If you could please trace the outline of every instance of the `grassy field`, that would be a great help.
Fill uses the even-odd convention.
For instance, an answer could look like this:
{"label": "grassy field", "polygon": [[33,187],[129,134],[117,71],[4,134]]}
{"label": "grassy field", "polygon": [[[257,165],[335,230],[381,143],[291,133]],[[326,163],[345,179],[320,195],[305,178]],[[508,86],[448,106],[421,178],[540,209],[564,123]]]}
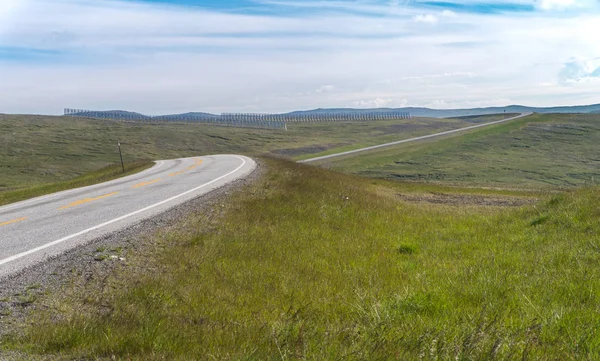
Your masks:
{"label": "grassy field", "polygon": [[[599,188],[591,188],[553,196],[533,205],[500,208],[482,200],[500,196],[500,191],[481,190],[461,202],[415,203],[402,200],[401,186],[384,181],[376,181],[279,160],[267,160],[268,170],[260,181],[234,194],[228,203],[181,221],[177,232],[156,235],[147,252],[127,255],[128,266],[105,279],[77,275],[70,285],[86,284],[85,291],[75,286],[53,292],[35,310],[22,331],[2,340],[2,348],[45,358],[111,360],[267,360],[383,360],[575,360],[600,358],[599,312],[600,260]],[[410,191],[461,198],[467,191],[412,185]],[[528,203],[518,192],[502,191],[505,196]]]}
{"label": "grassy field", "polygon": [[473,116],[451,117],[447,119],[452,119],[465,121],[471,123],[483,123],[495,121],[508,118],[514,117],[519,115],[519,113],[508,113],[504,114],[499,114],[477,115]]}
{"label": "grassy field", "polygon": [[406,144],[355,156],[328,160],[325,165],[332,168],[371,177],[408,181],[427,182],[465,186],[479,186],[532,189],[566,188],[594,184],[600,179],[600,157],[597,146],[600,142],[600,115],[534,115],[523,119],[436,141]]}
{"label": "grassy field", "polygon": [[[32,304],[27,320],[0,341],[0,349],[34,359],[85,360],[334,360],[600,360],[599,304],[600,272],[600,190],[590,179],[599,172],[596,150],[600,140],[599,115],[536,115],[524,119],[444,139],[402,146],[330,163],[333,167],[376,178],[367,178],[271,158],[263,159],[267,166],[260,180],[234,193],[208,211],[191,214],[170,230],[151,235],[141,252],[122,252],[126,262],[107,278],[77,273],[60,289],[44,290]],[[11,186],[59,180],[112,160],[116,138],[129,137],[129,157],[165,158],[212,152],[268,153],[296,157],[306,153],[389,141],[391,137],[408,137],[410,132],[431,132],[482,120],[464,119],[417,128],[404,124],[297,124],[288,133],[208,127],[140,126],[131,124],[83,122],[68,125],[63,118],[48,118],[48,127],[37,128],[41,120],[25,118],[10,123],[23,128],[21,137],[4,150],[1,181]],[[45,154],[57,172],[44,174],[32,157],[18,163],[18,154]],[[92,142],[98,148],[93,158],[74,156]]]}
{"label": "grassy field", "polygon": [[416,119],[354,123],[289,123],[288,131],[229,128],[189,124],[162,124],[146,125],[138,123],[124,123],[59,117],[0,115],[0,193],[4,190],[69,180],[88,172],[119,162],[117,142],[122,142],[125,161],[144,159],[163,159],[219,153],[270,154],[289,157],[318,152],[332,148],[357,144],[375,144],[469,125],[462,120]]}

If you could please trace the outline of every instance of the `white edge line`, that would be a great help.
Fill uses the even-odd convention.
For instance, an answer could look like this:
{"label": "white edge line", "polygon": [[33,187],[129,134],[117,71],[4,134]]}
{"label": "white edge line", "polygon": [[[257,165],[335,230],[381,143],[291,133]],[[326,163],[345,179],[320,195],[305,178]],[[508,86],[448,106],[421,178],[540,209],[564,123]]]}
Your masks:
{"label": "white edge line", "polygon": [[159,161],[155,161],[156,164],[152,167],[138,173],[132,174],[126,177],[119,178],[105,182],[82,187],[70,189],[29,199],[22,201],[6,205],[0,207],[0,211],[4,211],[23,206],[27,205],[34,202],[51,199],[63,195],[67,195],[74,192],[93,188],[99,186],[103,186],[109,184],[116,183],[123,180],[128,181],[128,177],[135,177],[139,176],[156,169],[160,168],[165,162],[161,160]]}
{"label": "white edge line", "polygon": [[525,117],[534,114],[531,112],[527,113],[523,113],[518,116],[482,124],[479,124],[463,128],[455,129],[438,133],[426,135],[408,139],[362,148],[343,152],[334,154],[317,157],[298,161],[298,163],[305,163],[327,159],[342,156],[361,152],[371,150],[414,141],[426,139],[449,134],[456,133],[462,131],[483,127]]}
{"label": "white edge line", "polygon": [[209,185],[237,172],[239,170],[246,164],[246,160],[241,157],[233,155],[242,161],[242,164],[234,170],[209,182],[187,191],[162,201],[125,215],[106,222],[60,239],[35,248],[12,256],[4,259],[0,260],[0,266],[24,257],[61,243],[84,234],[106,226],[146,211],[169,202],[183,196]]}

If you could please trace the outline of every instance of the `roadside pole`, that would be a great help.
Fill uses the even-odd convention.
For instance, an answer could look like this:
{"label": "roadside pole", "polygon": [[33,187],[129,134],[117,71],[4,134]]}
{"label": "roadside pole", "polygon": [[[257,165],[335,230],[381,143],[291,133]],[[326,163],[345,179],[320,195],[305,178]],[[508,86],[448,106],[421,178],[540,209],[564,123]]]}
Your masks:
{"label": "roadside pole", "polygon": [[121,144],[122,143],[118,142],[118,146],[119,152],[122,168],[123,173],[125,173],[124,165],[123,160],[121,149]]}

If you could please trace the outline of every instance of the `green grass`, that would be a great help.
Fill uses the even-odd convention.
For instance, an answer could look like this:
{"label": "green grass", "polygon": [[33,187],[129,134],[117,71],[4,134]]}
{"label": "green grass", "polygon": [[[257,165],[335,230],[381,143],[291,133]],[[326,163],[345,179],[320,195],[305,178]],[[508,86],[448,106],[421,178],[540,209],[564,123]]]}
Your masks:
{"label": "green grass", "polygon": [[507,114],[501,113],[503,114],[497,114],[477,115],[471,116],[451,117],[447,119],[451,119],[462,120],[471,123],[483,123],[500,120],[517,116],[521,113],[505,113]]}
{"label": "green grass", "polygon": [[332,148],[385,142],[468,125],[462,120],[412,119],[367,122],[321,123],[290,123],[287,131],[232,128],[190,124],[146,124],[103,121],[63,117],[12,115],[0,115],[0,191],[68,180],[120,161],[116,143],[121,142],[125,161],[140,159],[169,159],[182,157],[222,153],[267,154],[290,157],[321,152]]}
{"label": "green grass", "polygon": [[399,125],[388,128],[388,130],[400,127],[410,129],[409,126],[428,127],[430,132],[419,132],[409,133],[401,138],[396,136],[380,137],[369,137],[364,142],[343,146],[335,147],[318,153],[306,154],[294,157],[295,160],[302,160],[354,150],[367,147],[428,134],[432,134],[449,130],[468,127],[474,124],[490,122],[512,117],[519,114],[492,114],[489,115],[457,117],[441,119],[416,118],[409,120],[405,120],[406,124]]}
{"label": "green grass", "polygon": [[83,276],[52,295],[29,317],[34,323],[2,341],[2,348],[60,359],[205,360],[321,360],[342,359],[353,360],[555,360],[600,358],[599,305],[600,273],[600,193],[597,187],[551,196],[539,204],[517,208],[415,204],[403,202],[397,195],[400,186],[279,160],[267,159],[268,170],[261,180],[232,195],[228,202],[216,205],[212,212],[197,213],[182,221],[176,232],[160,234],[145,253],[127,254],[128,266],[104,280],[91,281]]}
{"label": "green grass", "polygon": [[[593,184],[592,178],[598,175],[599,116],[587,115],[537,115],[525,119],[466,133],[460,136],[402,146],[328,162],[329,166],[379,179],[368,179],[274,159],[265,159],[268,169],[260,181],[237,192],[208,212],[191,214],[172,230],[153,235],[149,246],[139,253],[117,252],[128,261],[108,277],[73,276],[63,287],[45,295],[26,290],[15,302],[32,307],[26,322],[0,341],[0,350],[22,352],[32,358],[166,360],[218,359],[479,360],[555,360],[600,358],[600,315],[597,310],[600,281],[600,188],[594,186],[558,194],[555,189]],[[64,181],[116,161],[116,141],[123,141],[126,158],[167,158],[220,152],[265,153],[300,158],[391,141],[494,119],[412,120],[408,122],[292,124],[288,133],[282,132],[183,125],[143,125],[41,117],[0,116],[0,189],[24,188],[0,193],[0,204],[6,194],[22,192],[29,198],[42,183]],[[110,168],[82,177],[91,182],[116,175],[118,169]],[[109,255],[98,247],[95,257],[102,261]]]}
{"label": "green grass", "polygon": [[65,190],[82,187],[105,182],[114,179],[137,173],[145,169],[152,167],[155,163],[147,160],[141,160],[139,161],[129,162],[124,164],[125,170],[124,174],[121,164],[116,164],[110,165],[95,171],[88,172],[82,175],[69,180],[50,183],[0,191],[0,206],[3,205]]}
{"label": "green grass", "polygon": [[328,160],[320,163],[332,168],[370,177],[463,186],[481,186],[526,189],[550,189],[576,187],[595,184],[600,177],[600,158],[597,147],[600,142],[600,115],[535,115],[511,122],[453,136],[440,140],[406,144],[358,155]]}
{"label": "green grass", "polygon": [[[326,144],[326,139],[313,138],[312,147],[304,148],[294,148],[284,151],[280,150],[273,153],[292,157],[296,160],[300,160],[332,154],[400,140],[470,126],[469,122],[459,119],[414,118],[400,120],[386,121],[347,123],[328,123],[329,132],[325,133],[329,137],[334,136],[340,140],[337,144],[333,143],[328,147],[323,147],[319,144]],[[316,131],[315,125],[308,125]],[[352,141],[349,139],[357,139]],[[305,151],[310,149],[310,152]]]}

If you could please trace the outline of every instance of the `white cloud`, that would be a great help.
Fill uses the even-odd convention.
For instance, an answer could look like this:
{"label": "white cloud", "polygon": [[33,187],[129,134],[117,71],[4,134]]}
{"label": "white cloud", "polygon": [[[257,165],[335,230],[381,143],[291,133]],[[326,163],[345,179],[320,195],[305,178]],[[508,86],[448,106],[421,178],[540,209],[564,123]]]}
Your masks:
{"label": "white cloud", "polygon": [[3,0],[0,4],[0,18],[4,18],[9,14],[16,10],[21,1],[17,0]]}
{"label": "white cloud", "polygon": [[575,8],[583,9],[584,8],[589,8],[598,7],[598,0],[536,0],[535,5],[540,9],[547,11],[559,10],[563,10]]}
{"label": "white cloud", "polygon": [[372,108],[393,107],[403,107],[408,104],[408,100],[406,99],[379,98],[373,99],[363,99],[351,102],[351,106],[358,108]]}
{"label": "white cloud", "polygon": [[538,0],[537,2],[537,6],[543,10],[547,10],[564,9],[572,6],[577,3],[576,2],[575,0]]}
{"label": "white cloud", "polygon": [[[556,101],[599,102],[598,84],[593,82],[594,64],[583,61],[600,56],[600,14],[594,11],[584,15],[555,17],[546,13],[522,14],[518,16],[438,13],[425,15],[422,10],[402,1],[390,11],[391,2],[376,7],[373,2],[337,1],[327,6],[363,7],[370,14],[386,14],[382,17],[332,11],[322,15],[283,17],[272,15],[249,15],[114,1],[78,0],[29,0],[19,3],[18,17],[11,17],[11,26],[0,26],[2,46],[44,49],[64,54],[53,61],[0,61],[0,112],[58,113],[64,107],[109,109],[124,108],[153,114],[192,111],[248,111],[271,112],[322,107],[432,105],[458,107],[502,101],[554,106]],[[578,55],[571,73],[562,68],[574,55]],[[562,72],[565,80],[554,86],[544,86]],[[306,0],[297,6],[310,6]]]}
{"label": "white cloud", "polygon": [[443,10],[442,12],[442,16],[447,17],[453,18],[457,17],[457,14],[455,12],[448,10]]}
{"label": "white cloud", "polygon": [[373,108],[386,107],[391,101],[391,99],[387,99],[377,98],[376,99],[364,100],[355,101],[351,104],[356,107],[361,108]]}
{"label": "white cloud", "polygon": [[419,22],[430,24],[434,24],[438,22],[438,18],[434,15],[430,14],[420,14],[413,17],[413,19],[414,21]]}
{"label": "white cloud", "polygon": [[513,99],[509,98],[491,98],[489,99],[472,101],[464,100],[457,100],[453,99],[447,100],[441,99],[437,99],[427,103],[423,104],[423,106],[440,109],[478,108],[485,107],[497,107],[509,105],[513,105]]}
{"label": "white cloud", "polygon": [[559,74],[559,80],[563,83],[575,83],[583,81],[588,81],[592,79],[600,79],[600,58],[588,59],[583,59],[571,58],[568,62],[564,63]]}
{"label": "white cloud", "polygon": [[336,88],[332,85],[323,85],[316,89],[316,92],[319,93],[325,93],[333,91]]}
{"label": "white cloud", "polygon": [[13,20],[17,15],[19,10],[23,5],[21,1],[17,0],[2,0],[0,3],[0,37],[2,32],[2,31],[13,25],[14,21]]}

